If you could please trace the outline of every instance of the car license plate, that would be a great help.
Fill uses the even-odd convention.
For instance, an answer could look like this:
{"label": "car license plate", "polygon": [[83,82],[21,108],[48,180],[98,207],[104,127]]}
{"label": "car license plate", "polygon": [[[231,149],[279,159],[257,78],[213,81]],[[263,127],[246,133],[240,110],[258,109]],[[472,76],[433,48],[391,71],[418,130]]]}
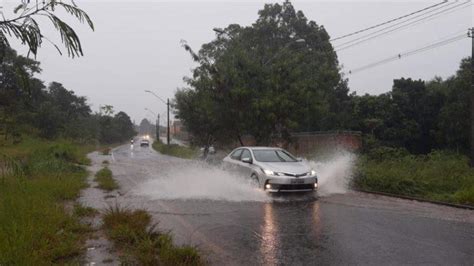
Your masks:
{"label": "car license plate", "polygon": [[291,184],[304,184],[304,179],[292,179],[291,182]]}

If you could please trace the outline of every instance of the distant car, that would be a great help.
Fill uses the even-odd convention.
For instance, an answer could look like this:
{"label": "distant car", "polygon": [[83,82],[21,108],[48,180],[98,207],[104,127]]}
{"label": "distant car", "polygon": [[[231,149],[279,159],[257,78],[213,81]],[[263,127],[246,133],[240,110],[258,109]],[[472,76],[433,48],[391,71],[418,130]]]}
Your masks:
{"label": "distant car", "polygon": [[296,158],[286,150],[280,148],[268,147],[239,147],[233,151],[223,159],[224,163],[232,168],[236,168],[241,172],[250,177],[259,187],[268,192],[289,192],[312,191],[316,190],[318,186],[318,178],[315,171],[306,163],[301,160]]}
{"label": "distant car", "polygon": [[141,147],[149,147],[149,144],[150,146],[149,140],[143,139],[142,141],[141,139],[140,146]]}

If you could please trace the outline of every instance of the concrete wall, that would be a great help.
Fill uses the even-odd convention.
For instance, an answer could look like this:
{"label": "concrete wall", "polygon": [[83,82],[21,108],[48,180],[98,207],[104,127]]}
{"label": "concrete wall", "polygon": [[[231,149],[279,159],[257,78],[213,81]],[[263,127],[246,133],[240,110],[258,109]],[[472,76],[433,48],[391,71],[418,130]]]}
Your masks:
{"label": "concrete wall", "polygon": [[[360,132],[350,131],[329,131],[325,132],[314,132],[294,133],[292,136],[292,143],[286,143],[282,141],[276,141],[270,146],[277,146],[285,148],[295,155],[306,155],[315,153],[324,150],[332,150],[336,148],[340,148],[352,151],[356,151],[362,147],[362,140]],[[244,136],[242,139],[245,146],[255,146],[255,140],[250,136]]]}

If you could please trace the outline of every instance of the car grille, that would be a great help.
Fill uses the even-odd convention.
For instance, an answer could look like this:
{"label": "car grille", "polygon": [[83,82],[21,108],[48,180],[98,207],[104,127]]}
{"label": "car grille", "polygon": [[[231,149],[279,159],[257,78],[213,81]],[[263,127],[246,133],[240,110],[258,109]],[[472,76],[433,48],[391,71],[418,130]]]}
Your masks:
{"label": "car grille", "polygon": [[314,189],[314,184],[272,184],[272,188],[274,189],[283,190],[301,190]]}
{"label": "car grille", "polygon": [[307,174],[308,173],[296,174],[288,173],[284,173],[285,176],[298,177],[306,176]]}

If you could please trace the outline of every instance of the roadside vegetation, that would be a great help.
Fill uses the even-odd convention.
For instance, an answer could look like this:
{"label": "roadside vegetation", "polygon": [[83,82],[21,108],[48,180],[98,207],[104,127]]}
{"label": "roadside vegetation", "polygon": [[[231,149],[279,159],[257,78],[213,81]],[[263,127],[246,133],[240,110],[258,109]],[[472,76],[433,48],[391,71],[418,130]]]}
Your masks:
{"label": "roadside vegetation", "polygon": [[358,163],[358,174],[353,184],[360,189],[403,195],[438,201],[470,205],[474,205],[474,169],[470,168],[468,157],[453,152],[439,151],[434,151],[425,155],[413,155],[403,149],[385,148],[375,149],[369,153],[361,157]]}
{"label": "roadside vegetation", "polygon": [[112,171],[107,167],[104,167],[95,174],[95,179],[94,179],[98,184],[98,188],[108,191],[111,191],[119,188],[119,186],[113,177]]}
{"label": "roadside vegetation", "polygon": [[122,254],[121,258],[121,262],[126,265],[204,265],[204,261],[199,254],[196,248],[188,246],[174,246],[171,235],[167,233],[159,232],[156,224],[151,223],[152,219],[151,215],[144,210],[132,210],[115,205],[117,206],[111,207],[104,213],[103,222],[103,227],[108,237]]}
{"label": "roadside vegetation", "polygon": [[[2,146],[1,159],[0,194],[0,265],[29,265],[60,264],[73,263],[84,250],[83,243],[91,230],[88,226],[81,224],[77,218],[66,210],[64,204],[77,198],[81,189],[87,187],[86,178],[88,173],[79,165],[89,163],[85,156],[85,150],[67,141],[47,141],[29,138],[18,144],[11,144]],[[75,208],[74,212],[79,215],[85,214],[83,210]]]}
{"label": "roadside vegetation", "polygon": [[73,214],[77,217],[81,217],[79,218],[86,217],[92,217],[98,214],[98,211],[92,207],[84,206],[81,204],[77,203],[74,205]]}
{"label": "roadside vegetation", "polygon": [[[21,3],[14,12],[18,17],[13,20],[0,19],[4,31],[0,33],[0,265],[27,265],[80,264],[78,257],[85,251],[84,242],[92,229],[80,222],[81,218],[95,213],[92,209],[77,205],[73,208],[69,208],[78,197],[81,190],[87,187],[87,173],[83,166],[91,163],[86,154],[111,143],[123,142],[136,134],[130,118],[125,112],[115,113],[112,106],[108,105],[101,106],[98,112],[93,112],[85,97],[79,96],[59,83],[54,81],[48,84],[36,77],[41,73],[40,63],[32,58],[20,55],[8,45],[7,39],[17,37],[29,46],[31,53],[36,54],[38,45],[43,37],[39,35],[39,26],[34,24],[30,18],[34,16],[52,16],[57,8],[69,10],[69,14],[83,21],[89,22],[87,15],[77,7],[55,1],[51,1],[37,9],[33,3]],[[80,56],[82,52],[78,37],[65,22],[55,29],[62,35],[64,44],[71,56]],[[11,27],[16,28],[13,35],[4,35]]]}
{"label": "roadside vegetation", "polygon": [[190,147],[186,147],[175,144],[172,144],[168,145],[163,143],[159,140],[155,140],[152,145],[153,148],[160,153],[168,155],[187,159],[191,159],[195,158],[199,155],[199,151],[197,149]]}

